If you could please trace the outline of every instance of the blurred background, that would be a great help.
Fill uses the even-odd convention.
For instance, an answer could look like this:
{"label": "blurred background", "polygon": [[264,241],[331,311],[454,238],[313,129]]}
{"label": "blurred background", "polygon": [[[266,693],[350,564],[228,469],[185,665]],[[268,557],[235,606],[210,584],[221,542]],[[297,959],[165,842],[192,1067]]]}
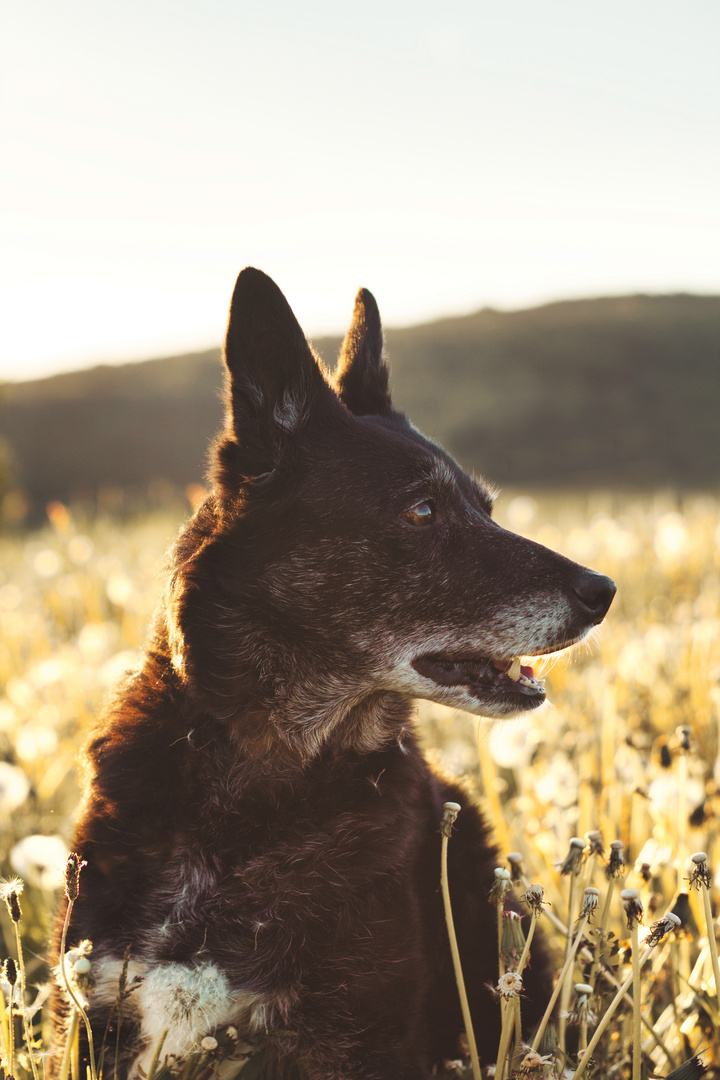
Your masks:
{"label": "blurred background", "polygon": [[202,481],[206,446],[219,421],[220,347],[233,280],[243,264],[257,265],[275,278],[326,361],[332,366],[359,285],[374,291],[384,318],[396,402],[469,466],[504,484],[534,487],[714,488],[720,479],[720,66],[720,9],[712,0],[611,2],[600,5],[520,0],[511,5],[459,0],[446,4],[276,0],[263,6],[232,0],[25,1],[4,6],[0,51],[2,168],[0,179],[1,260],[0,451],[5,520],[33,520],[50,499],[122,502]]}

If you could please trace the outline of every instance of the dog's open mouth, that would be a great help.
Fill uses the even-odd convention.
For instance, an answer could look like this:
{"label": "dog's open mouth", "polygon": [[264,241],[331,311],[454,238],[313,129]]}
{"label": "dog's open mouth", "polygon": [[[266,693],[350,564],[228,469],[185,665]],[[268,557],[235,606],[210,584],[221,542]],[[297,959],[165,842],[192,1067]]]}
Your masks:
{"label": "dog's open mouth", "polygon": [[523,663],[520,657],[504,660],[473,657],[463,657],[448,653],[421,655],[412,661],[413,667],[421,675],[444,687],[466,687],[473,696],[502,698],[519,695],[536,700],[532,704],[540,704],[545,698],[545,683],[537,678],[531,666]]}

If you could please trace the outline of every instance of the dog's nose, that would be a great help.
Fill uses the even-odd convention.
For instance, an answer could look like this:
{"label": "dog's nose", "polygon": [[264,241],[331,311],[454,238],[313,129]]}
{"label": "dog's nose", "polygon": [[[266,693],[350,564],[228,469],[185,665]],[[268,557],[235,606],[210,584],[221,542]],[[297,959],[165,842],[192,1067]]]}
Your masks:
{"label": "dog's nose", "polygon": [[616,585],[612,580],[594,571],[584,570],[578,580],[574,585],[573,590],[580,601],[597,623],[605,616],[616,593]]}

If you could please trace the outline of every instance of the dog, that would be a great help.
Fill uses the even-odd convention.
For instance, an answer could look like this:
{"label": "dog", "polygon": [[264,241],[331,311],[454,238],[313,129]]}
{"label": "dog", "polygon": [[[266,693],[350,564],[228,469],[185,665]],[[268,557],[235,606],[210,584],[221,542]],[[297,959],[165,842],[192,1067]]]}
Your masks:
{"label": "dog", "polygon": [[[212,449],[211,492],[181,533],[173,551],[169,581],[142,667],[123,687],[86,750],[90,781],[72,843],[83,868],[66,938],[71,957],[92,946],[92,991],[86,996],[96,1047],[106,1033],[105,1076],[114,1074],[113,1047],[119,1045],[117,1077],[145,1076],[162,1035],[161,1059],[179,1074],[190,1052],[215,1053],[222,1075],[254,1050],[269,1077],[286,1075],[293,1062],[303,1076],[325,1080],[423,1080],[460,1052],[463,1025],[440,893],[440,821],[446,800],[462,805],[449,848],[450,892],[480,1056],[495,1059],[501,1015],[485,984],[497,982],[496,911],[486,900],[498,856],[481,816],[462,789],[435,774],[419,751],[412,724],[412,699],[421,698],[488,717],[508,717],[536,708],[545,700],[545,687],[523,656],[552,653],[580,641],[603,620],[616,590],[612,581],[494,523],[490,488],[467,475],[447,453],[421,435],[391,403],[380,319],[373,296],[361,289],[335,374],[323,370],[280,289],[264,273],[248,267],[237,277],[224,350],[227,383],[225,424]],[[539,946],[525,980],[524,1023],[540,1017],[550,993],[550,973]],[[57,997],[58,1045],[68,1006]],[[118,1014],[118,982],[125,992]]]}

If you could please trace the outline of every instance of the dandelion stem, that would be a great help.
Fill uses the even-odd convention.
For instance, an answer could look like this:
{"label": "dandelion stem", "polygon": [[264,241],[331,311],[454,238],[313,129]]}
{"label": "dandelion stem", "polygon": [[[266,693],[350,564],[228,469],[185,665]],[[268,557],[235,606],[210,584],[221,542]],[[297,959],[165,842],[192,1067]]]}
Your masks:
{"label": "dandelion stem", "polygon": [[536,1052],[558,997],[564,984],[582,939],[583,933],[590,917],[588,912],[583,918],[559,976],[547,1007],[536,1033],[531,1049]]}
{"label": "dandelion stem", "polygon": [[64,984],[68,994],[83,1020],[86,1030],[88,1039],[89,1061],[91,1080],[97,1080],[95,1065],[94,1046],[91,1026],[84,1008],[72,989],[66,967],[66,940],[70,917],[75,901],[69,897],[62,932],[60,950],[60,966]]}
{"label": "dandelion stem", "polygon": [[467,996],[462,971],[450,900],[447,863],[448,857],[448,842],[452,820],[445,828],[443,824],[441,855],[441,883],[445,915],[455,974],[461,1005],[464,1023],[472,1065],[474,1080],[481,1080],[480,1066]]}
{"label": "dandelion stem", "polygon": [[720,998],[720,963],[719,965],[714,923],[712,916],[709,891],[707,887],[703,887],[702,891],[705,917],[708,936],[708,941],[712,966],[715,982],[715,989],[716,997]]}
{"label": "dandelion stem", "polygon": [[508,1049],[514,1026],[516,1013],[514,1008],[507,1008],[504,1013],[503,1023],[495,1070],[495,1076],[496,1080],[501,1080],[505,1076],[506,1070]]}
{"label": "dandelion stem", "polygon": [[632,922],[631,930],[633,1005],[633,1039],[632,1062],[632,1080],[641,1080],[642,1049],[641,1040],[641,994],[640,971],[639,936],[639,921],[635,918]]}
{"label": "dandelion stem", "polygon": [[530,946],[534,933],[537,917],[533,914],[528,930],[528,932],[522,954],[516,970],[516,973],[521,976],[529,954]]}
{"label": "dandelion stem", "polygon": [[[574,1074],[572,1074],[571,1080],[580,1080],[589,1062],[593,1052],[619,1004],[633,981],[632,972],[621,985],[602,1018]],[[652,946],[645,950],[639,961],[639,970],[643,967],[652,952]]]}

